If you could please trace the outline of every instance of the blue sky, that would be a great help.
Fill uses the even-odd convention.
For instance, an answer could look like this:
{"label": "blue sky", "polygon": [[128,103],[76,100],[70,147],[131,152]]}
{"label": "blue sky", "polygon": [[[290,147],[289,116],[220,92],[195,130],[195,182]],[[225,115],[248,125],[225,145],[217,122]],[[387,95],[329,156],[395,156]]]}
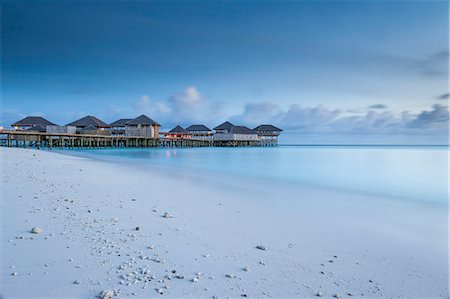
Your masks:
{"label": "blue sky", "polygon": [[24,115],[42,115],[55,122],[64,124],[87,114],[95,115],[108,122],[120,117],[133,117],[144,112],[168,128],[178,123],[185,125],[202,122],[212,127],[226,119],[252,126],[259,123],[271,122],[286,129],[286,142],[364,142],[447,143],[448,121],[448,1],[294,1],[290,2],[252,1],[187,1],[183,2],[127,1],[2,1],[2,111],[1,124],[7,125]]}

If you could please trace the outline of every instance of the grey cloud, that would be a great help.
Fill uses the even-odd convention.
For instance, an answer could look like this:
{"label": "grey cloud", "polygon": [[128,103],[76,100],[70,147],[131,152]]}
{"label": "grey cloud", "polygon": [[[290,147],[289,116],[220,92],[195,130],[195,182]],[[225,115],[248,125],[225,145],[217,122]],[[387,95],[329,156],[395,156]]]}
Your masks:
{"label": "grey cloud", "polygon": [[374,104],[367,107],[370,109],[386,109],[387,107],[386,105],[382,104]]}
{"label": "grey cloud", "polygon": [[448,100],[450,97],[450,93],[446,93],[439,95],[435,97],[436,99],[441,100]]}
{"label": "grey cloud", "polygon": [[[312,107],[302,107],[298,105],[292,105],[287,110],[283,110],[274,103],[265,103],[263,107],[273,107],[270,109],[261,109],[261,104],[251,104],[247,105],[242,114],[232,117],[235,122],[250,125],[255,125],[265,122],[270,122],[286,130],[307,133],[372,134],[404,134],[408,135],[421,134],[444,134],[448,133],[449,115],[448,107],[441,105],[434,105],[431,110],[427,110],[417,114],[406,111],[399,116],[389,111],[384,110],[380,112],[375,110],[372,110],[364,114],[347,115],[340,110],[332,110],[322,106]],[[275,111],[275,113],[270,114],[270,111]],[[252,117],[247,117],[249,113]]]}

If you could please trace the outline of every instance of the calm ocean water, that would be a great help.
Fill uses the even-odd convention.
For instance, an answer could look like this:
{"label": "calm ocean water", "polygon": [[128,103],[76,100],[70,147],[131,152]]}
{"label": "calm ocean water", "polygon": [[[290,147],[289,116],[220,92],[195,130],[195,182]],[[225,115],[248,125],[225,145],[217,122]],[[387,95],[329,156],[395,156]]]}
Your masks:
{"label": "calm ocean water", "polygon": [[148,167],[163,168],[173,172],[217,173],[239,177],[261,178],[350,191],[371,194],[445,203],[447,199],[448,189],[448,161],[449,147],[443,146],[282,146],[274,148],[198,148],[176,149],[110,149],[70,151],[71,154],[104,159],[111,161],[131,163],[140,167]]}

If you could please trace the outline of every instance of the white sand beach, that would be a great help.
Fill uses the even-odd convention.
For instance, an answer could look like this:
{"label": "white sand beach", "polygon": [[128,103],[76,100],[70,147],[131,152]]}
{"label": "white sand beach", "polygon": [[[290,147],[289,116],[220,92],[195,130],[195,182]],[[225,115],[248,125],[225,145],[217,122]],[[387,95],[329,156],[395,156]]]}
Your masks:
{"label": "white sand beach", "polygon": [[[0,293],[5,298],[98,298],[102,291],[112,290],[118,298],[243,298],[311,298],[317,296],[330,297],[434,298],[447,297],[448,287],[447,254],[447,208],[442,206],[301,186],[288,186],[268,181],[252,181],[202,177],[198,174],[190,176],[148,171],[124,164],[117,164],[45,151],[10,148],[1,148],[1,276]],[[33,227],[42,228],[39,234],[30,233]]]}

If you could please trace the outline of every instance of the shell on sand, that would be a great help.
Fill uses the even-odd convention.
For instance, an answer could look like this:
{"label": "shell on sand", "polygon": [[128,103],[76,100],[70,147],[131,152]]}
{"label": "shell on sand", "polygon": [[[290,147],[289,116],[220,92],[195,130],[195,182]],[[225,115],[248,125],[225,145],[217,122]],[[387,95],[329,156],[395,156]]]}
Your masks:
{"label": "shell on sand", "polygon": [[31,230],[31,233],[38,234],[42,233],[43,230],[41,228],[37,227],[33,227]]}

